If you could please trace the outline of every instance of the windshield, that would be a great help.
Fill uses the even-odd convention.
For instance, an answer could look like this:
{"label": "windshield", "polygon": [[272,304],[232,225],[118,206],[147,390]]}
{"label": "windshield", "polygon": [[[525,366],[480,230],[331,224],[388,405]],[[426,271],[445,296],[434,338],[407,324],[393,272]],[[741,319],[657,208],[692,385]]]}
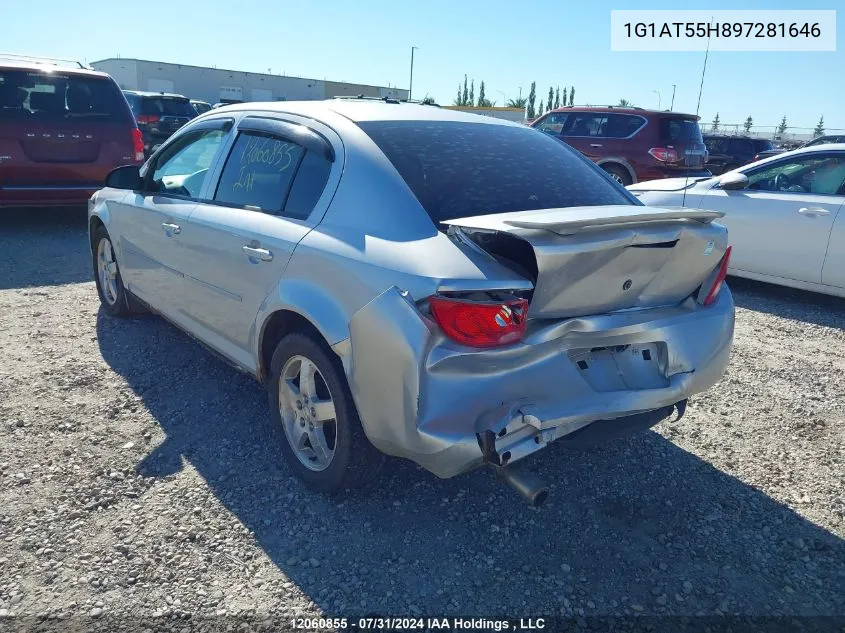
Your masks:
{"label": "windshield", "polygon": [[128,120],[129,114],[119,88],[108,78],[70,75],[54,72],[44,72],[21,70],[1,70],[0,75],[0,119],[16,119],[23,118],[33,121],[103,120],[124,122]]}
{"label": "windshield", "polygon": [[538,130],[495,124],[446,121],[378,121],[358,123],[389,159],[430,216],[434,222],[479,215],[527,210],[582,206],[639,204],[636,200],[595,166],[562,142]]}

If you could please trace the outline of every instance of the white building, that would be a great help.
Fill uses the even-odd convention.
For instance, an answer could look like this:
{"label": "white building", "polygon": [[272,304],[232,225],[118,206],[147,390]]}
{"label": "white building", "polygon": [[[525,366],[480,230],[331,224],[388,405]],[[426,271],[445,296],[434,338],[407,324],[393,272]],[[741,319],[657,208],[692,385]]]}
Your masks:
{"label": "white building", "polygon": [[408,91],[404,89],[329,81],[271,74],[257,73],[125,58],[108,58],[92,62],[91,66],[112,76],[122,89],[174,93],[211,103],[226,102],[306,100],[320,100],[337,96],[353,96],[384,97],[407,99]]}

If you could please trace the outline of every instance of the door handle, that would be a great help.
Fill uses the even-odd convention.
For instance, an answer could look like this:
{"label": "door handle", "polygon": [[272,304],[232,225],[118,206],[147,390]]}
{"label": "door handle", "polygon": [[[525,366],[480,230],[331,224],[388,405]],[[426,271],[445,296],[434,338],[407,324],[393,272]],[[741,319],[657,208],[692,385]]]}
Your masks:
{"label": "door handle", "polygon": [[594,143],[590,144],[590,147],[595,148],[601,148],[602,146],[602,144],[599,144]]}
{"label": "door handle", "polygon": [[179,225],[171,223],[162,223],[162,227],[168,235],[168,236],[181,233],[181,228]]}
{"label": "door handle", "polygon": [[829,209],[812,207],[809,208],[806,207],[798,209],[799,214],[810,216],[825,216],[830,214]]}
{"label": "door handle", "polygon": [[250,258],[268,262],[273,260],[273,256],[272,252],[266,249],[244,245],[242,248],[243,252]]}

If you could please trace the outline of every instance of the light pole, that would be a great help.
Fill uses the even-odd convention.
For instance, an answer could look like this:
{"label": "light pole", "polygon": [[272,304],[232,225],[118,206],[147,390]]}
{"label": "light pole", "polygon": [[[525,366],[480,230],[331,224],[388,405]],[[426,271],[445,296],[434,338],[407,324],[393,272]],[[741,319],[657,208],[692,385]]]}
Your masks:
{"label": "light pole", "polygon": [[500,90],[495,91],[502,95],[503,99],[502,104],[503,108],[506,104],[507,100],[506,93]]}
{"label": "light pole", "polygon": [[673,109],[674,101],[675,96],[676,84],[673,84],[673,90],[671,103],[670,107],[670,111],[674,110]]}
{"label": "light pole", "polygon": [[413,75],[414,59],[414,51],[418,49],[416,46],[412,46],[411,49],[410,75],[409,89],[408,100],[410,103],[412,96]]}
{"label": "light pole", "polygon": [[519,98],[521,101],[521,94],[522,88],[521,86],[517,87],[519,88]]}
{"label": "light pole", "polygon": [[661,108],[661,103],[662,101],[661,96],[659,91],[655,90],[652,91],[652,92],[657,94],[658,96],[658,110],[662,109]]}

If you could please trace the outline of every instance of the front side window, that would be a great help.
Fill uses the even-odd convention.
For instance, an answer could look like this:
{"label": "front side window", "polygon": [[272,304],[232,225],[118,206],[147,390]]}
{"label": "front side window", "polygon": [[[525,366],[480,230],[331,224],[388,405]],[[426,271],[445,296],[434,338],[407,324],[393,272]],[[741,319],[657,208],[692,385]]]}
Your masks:
{"label": "front side window", "polygon": [[639,204],[627,192],[610,181],[600,169],[558,139],[522,126],[448,121],[367,121],[358,124],[385,154],[434,222],[495,213],[579,206]]}
{"label": "front side window", "polygon": [[560,135],[567,118],[568,114],[564,112],[552,112],[545,117],[534,127],[537,129],[555,135]]}
{"label": "front side window", "polygon": [[253,207],[274,214],[280,214],[284,208],[292,181],[305,150],[299,145],[281,138],[257,132],[242,132],[238,137],[226,162],[213,200],[233,205]]}
{"label": "front side window", "polygon": [[152,189],[157,192],[166,193],[193,198],[199,197],[214,159],[226,134],[225,130],[204,130],[186,134],[184,138],[177,141],[165,148],[157,158],[151,176]]}
{"label": "front side window", "polygon": [[749,174],[749,190],[760,191],[807,193],[826,195],[845,195],[845,155],[816,155],[797,158],[780,162]]}

